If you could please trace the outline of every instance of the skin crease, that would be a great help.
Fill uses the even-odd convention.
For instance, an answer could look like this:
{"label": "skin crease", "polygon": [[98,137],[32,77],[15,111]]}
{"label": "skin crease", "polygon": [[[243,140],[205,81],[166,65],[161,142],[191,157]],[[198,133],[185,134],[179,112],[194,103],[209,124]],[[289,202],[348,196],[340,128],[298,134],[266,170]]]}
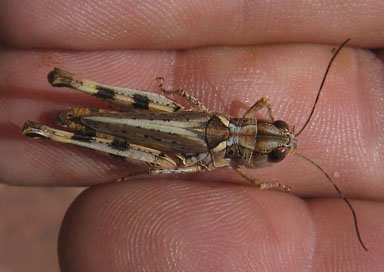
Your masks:
{"label": "skin crease", "polygon": [[[384,43],[383,24],[384,5],[379,1],[350,2],[338,1],[322,1],[319,6],[301,1],[276,1],[277,8],[271,8],[271,2],[229,1],[210,3],[173,2],[166,6],[163,1],[112,1],[96,3],[92,1],[68,1],[64,3],[36,1],[0,1],[0,39],[4,42],[0,54],[0,154],[10,154],[0,157],[0,179],[2,183],[18,186],[91,186],[75,200],[65,216],[59,239],[59,260],[62,271],[379,271],[384,265],[383,146],[384,70],[381,49]],[[308,115],[333,48],[347,38],[352,38],[351,48],[344,48],[332,67],[313,120],[298,140],[298,151],[308,156],[322,166],[350,199],[358,215],[362,237],[369,250],[365,253],[356,239],[350,212],[316,168],[291,155],[275,167],[248,171],[264,180],[276,180],[292,186],[294,194],[272,191],[261,191],[243,181],[232,171],[222,170],[201,174],[156,177],[117,183],[111,182],[127,175],[138,167],[90,151],[47,141],[33,141],[21,136],[21,127],[27,119],[54,126],[57,112],[70,107],[110,107],[105,103],[69,89],[56,89],[47,84],[46,75],[54,67],[60,67],[83,77],[113,85],[156,91],[155,77],[164,76],[167,88],[184,87],[202,101],[208,108],[238,116],[263,95],[271,100],[275,117],[286,121],[298,131]],[[377,54],[362,48],[377,48]]]}

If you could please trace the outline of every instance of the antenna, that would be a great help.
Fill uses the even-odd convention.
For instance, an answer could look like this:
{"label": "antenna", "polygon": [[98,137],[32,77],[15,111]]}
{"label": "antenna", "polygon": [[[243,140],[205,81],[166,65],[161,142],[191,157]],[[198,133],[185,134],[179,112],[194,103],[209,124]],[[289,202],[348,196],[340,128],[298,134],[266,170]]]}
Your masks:
{"label": "antenna", "polygon": [[318,93],[313,106],[311,112],[308,117],[305,123],[301,129],[296,135],[295,133],[295,137],[298,137],[304,130],[310,121],[313,115],[320,96],[320,94],[322,90],[327,76],[329,72],[331,66],[334,60],[340,51],[351,39],[347,39],[340,45],[334,53],[326,69],[325,73],[323,77],[319,88]]}
{"label": "antenna", "polygon": [[[348,199],[344,195],[334,182],[332,180],[325,170],[322,169],[319,165],[309,158],[299,153],[295,152],[294,154],[310,163],[316,167],[325,175],[327,179],[338,193],[340,196],[348,206],[352,214],[354,222],[355,231],[359,242],[365,251],[369,251],[365,245],[362,240],[360,233],[356,214],[353,207]],[[318,93],[311,111],[305,123],[299,132],[294,137],[298,137],[304,130],[310,122],[313,115],[320,96],[322,90],[327,76],[329,72],[331,66],[334,60],[340,51],[351,39],[347,39],[337,48],[329,62],[323,77],[319,88]]]}
{"label": "antenna", "polygon": [[355,230],[359,242],[365,251],[369,251],[365,245],[362,240],[359,229],[356,214],[351,204],[334,182],[332,180],[328,174],[317,164],[312,160],[305,156],[299,153],[293,153],[296,155],[302,158],[318,168],[326,177],[343,200],[345,201],[349,208],[352,214],[354,222]]}

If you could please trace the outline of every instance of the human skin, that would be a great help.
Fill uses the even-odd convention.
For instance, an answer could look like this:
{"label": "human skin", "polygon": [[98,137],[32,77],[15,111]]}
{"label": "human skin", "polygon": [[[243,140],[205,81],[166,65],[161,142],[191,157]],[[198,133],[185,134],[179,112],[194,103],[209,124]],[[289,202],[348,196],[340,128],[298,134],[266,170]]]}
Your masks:
{"label": "human skin", "polygon": [[[292,1],[258,2],[233,0],[201,2],[172,1],[108,1],[104,2],[84,1],[49,2],[41,1],[4,1],[0,2],[0,37],[3,42],[0,54],[0,155],[0,178],[3,183],[18,186],[91,186],[76,199],[65,216],[59,239],[59,260],[62,271],[379,271],[384,265],[384,182],[384,130],[384,73],[382,48],[384,43],[384,4],[380,1],[328,1],[314,2]],[[21,127],[27,119],[54,126],[58,111],[72,107],[109,107],[106,103],[68,89],[54,89],[46,80],[47,73],[56,66],[86,78],[112,85],[156,91],[155,77],[164,76],[167,88],[185,87],[208,108],[238,116],[263,95],[271,100],[276,119],[282,119],[300,129],[309,114],[332,49],[347,38],[352,38],[348,48],[343,49],[332,67],[314,117],[309,126],[298,139],[298,152],[306,155],[323,167],[350,199],[357,213],[362,237],[369,251],[365,252],[357,241],[350,212],[321,173],[312,165],[292,155],[274,167],[248,172],[266,181],[277,179],[293,188],[292,194],[272,190],[262,191],[247,183],[230,170],[173,177],[165,176],[115,183],[116,179],[127,176],[136,166],[71,146],[40,140],[33,141],[21,135]]]}

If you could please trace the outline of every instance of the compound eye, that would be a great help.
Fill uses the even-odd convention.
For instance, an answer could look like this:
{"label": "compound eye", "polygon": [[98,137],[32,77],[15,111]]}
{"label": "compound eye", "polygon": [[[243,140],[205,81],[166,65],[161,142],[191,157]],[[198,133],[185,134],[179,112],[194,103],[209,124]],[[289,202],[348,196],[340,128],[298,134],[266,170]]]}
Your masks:
{"label": "compound eye", "polygon": [[289,131],[289,126],[285,121],[279,120],[277,120],[273,122],[273,125],[278,128],[280,129],[284,129],[288,131]]}
{"label": "compound eye", "polygon": [[285,157],[289,151],[288,148],[282,147],[278,148],[276,148],[269,153],[267,158],[268,160],[268,162],[276,163],[282,161]]}

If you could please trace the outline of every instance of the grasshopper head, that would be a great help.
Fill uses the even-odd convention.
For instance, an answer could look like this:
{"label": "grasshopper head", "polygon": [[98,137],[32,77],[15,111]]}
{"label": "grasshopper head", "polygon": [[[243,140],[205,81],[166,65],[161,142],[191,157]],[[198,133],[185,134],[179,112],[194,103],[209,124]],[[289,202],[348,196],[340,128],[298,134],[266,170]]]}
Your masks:
{"label": "grasshopper head", "polygon": [[273,163],[277,163],[281,161],[285,158],[288,153],[293,152],[296,148],[296,139],[294,135],[291,131],[287,123],[281,120],[277,120],[272,123],[268,121],[264,121],[258,122],[257,127],[258,128],[257,133],[256,140],[253,151],[252,156],[249,162],[246,166],[249,168],[256,168],[260,167],[267,166]]}
{"label": "grasshopper head", "polygon": [[289,126],[286,122],[281,120],[276,120],[278,121],[273,122],[273,124],[277,129],[281,131],[284,136],[286,137],[287,141],[281,144],[282,145],[271,150],[268,154],[267,158],[268,162],[275,163],[279,162],[284,159],[286,155],[290,152],[293,152],[296,148],[296,139],[292,132],[289,130]]}

